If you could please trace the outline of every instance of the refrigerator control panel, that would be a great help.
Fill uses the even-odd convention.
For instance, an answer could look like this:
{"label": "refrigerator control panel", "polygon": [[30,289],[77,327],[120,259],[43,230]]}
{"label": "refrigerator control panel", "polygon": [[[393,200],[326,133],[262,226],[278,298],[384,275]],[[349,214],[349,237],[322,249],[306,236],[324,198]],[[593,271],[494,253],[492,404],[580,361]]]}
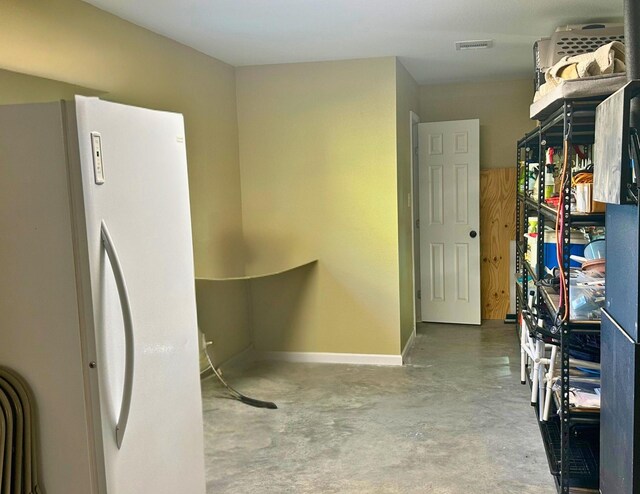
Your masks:
{"label": "refrigerator control panel", "polygon": [[104,184],[104,176],[103,159],[101,145],[101,137],[100,133],[96,132],[91,132],[91,138],[93,158],[94,171],[95,183],[99,185]]}

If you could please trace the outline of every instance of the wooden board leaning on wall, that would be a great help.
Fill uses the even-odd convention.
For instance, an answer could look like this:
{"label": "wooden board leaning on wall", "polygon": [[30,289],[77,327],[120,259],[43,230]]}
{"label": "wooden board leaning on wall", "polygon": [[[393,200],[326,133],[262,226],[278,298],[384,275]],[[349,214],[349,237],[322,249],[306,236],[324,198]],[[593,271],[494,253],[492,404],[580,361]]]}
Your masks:
{"label": "wooden board leaning on wall", "polygon": [[515,192],[516,170],[514,166],[509,168],[482,169],[480,173],[480,196],[481,302],[481,319],[503,319],[509,311],[510,295],[510,288],[512,277],[510,270],[510,241],[515,239]]}

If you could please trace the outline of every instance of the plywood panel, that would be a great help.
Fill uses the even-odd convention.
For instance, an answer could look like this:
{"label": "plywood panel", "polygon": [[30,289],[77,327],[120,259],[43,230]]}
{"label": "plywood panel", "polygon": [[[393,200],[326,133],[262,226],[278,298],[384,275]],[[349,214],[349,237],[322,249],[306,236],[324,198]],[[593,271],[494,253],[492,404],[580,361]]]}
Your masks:
{"label": "plywood panel", "polygon": [[481,283],[482,319],[503,319],[508,312],[510,287],[512,277],[509,268],[509,242],[515,238],[515,190],[516,168],[507,168],[485,169],[480,172],[480,193]]}

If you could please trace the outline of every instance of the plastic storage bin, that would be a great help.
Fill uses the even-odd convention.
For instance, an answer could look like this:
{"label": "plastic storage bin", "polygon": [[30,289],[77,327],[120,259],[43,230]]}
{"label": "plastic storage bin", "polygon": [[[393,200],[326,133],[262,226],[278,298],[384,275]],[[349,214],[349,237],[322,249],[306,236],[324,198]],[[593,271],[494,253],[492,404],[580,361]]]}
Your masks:
{"label": "plastic storage bin", "polygon": [[[547,231],[545,234],[545,241],[544,254],[545,266],[550,269],[558,267],[555,231]],[[588,242],[581,233],[576,234],[572,234],[570,250],[570,255],[574,255],[583,257],[585,248]],[[572,267],[581,267],[581,263],[571,260],[569,265]]]}
{"label": "plastic storage bin", "polygon": [[[605,289],[604,285],[587,286],[583,284],[586,279],[583,279],[579,282],[572,278],[570,286],[570,320],[601,320],[601,310],[604,306],[605,300]],[[603,283],[603,279],[599,280],[595,278],[593,280],[597,280]]]}

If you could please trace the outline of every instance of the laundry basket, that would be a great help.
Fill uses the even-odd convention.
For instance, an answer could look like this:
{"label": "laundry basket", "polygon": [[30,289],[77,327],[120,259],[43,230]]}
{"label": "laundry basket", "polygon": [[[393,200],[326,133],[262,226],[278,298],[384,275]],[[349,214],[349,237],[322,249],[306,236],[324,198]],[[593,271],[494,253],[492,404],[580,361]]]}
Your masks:
{"label": "laundry basket", "polygon": [[614,41],[624,42],[624,24],[590,24],[588,25],[570,25],[557,28],[551,37],[541,39],[535,42],[533,47],[534,69],[534,83],[536,92],[545,81],[544,72],[565,56],[571,56],[594,51],[601,46]]}

